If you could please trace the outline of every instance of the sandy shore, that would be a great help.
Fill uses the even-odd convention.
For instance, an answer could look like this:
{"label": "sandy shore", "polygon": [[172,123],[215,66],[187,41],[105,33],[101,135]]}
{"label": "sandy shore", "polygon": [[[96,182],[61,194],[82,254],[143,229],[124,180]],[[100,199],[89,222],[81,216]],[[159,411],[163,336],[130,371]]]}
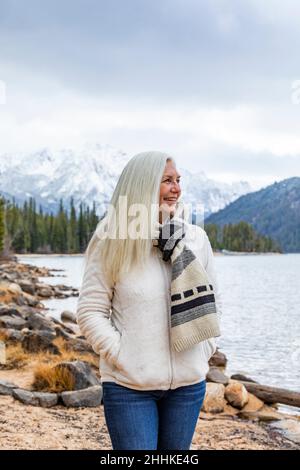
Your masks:
{"label": "sandy shore", "polygon": [[[30,406],[26,406],[9,396],[0,396],[1,415],[0,420],[0,433],[1,449],[61,450],[73,449],[92,450],[111,450],[112,446],[105,422],[103,406],[93,408],[67,409],[61,406],[50,409]],[[300,450],[300,446],[290,441],[274,430],[271,430],[268,426],[219,415],[214,417],[201,412],[193,439],[191,449],[196,450],[231,449],[231,450],[248,449],[266,450],[295,449]]]}
{"label": "sandy shore", "polygon": [[[103,405],[95,408],[66,408],[60,405],[53,408],[44,408],[25,405],[8,396],[0,396],[0,435],[1,449],[62,450],[67,449],[112,450],[111,442],[105,421]],[[193,439],[191,449],[196,450],[215,450],[219,449],[236,450],[271,450],[288,449],[300,450],[300,445],[289,440],[281,433],[264,423],[253,422],[223,413],[215,415],[201,411]],[[0,379],[13,382],[20,387],[29,388],[34,375],[29,367],[22,370],[0,370]]]}

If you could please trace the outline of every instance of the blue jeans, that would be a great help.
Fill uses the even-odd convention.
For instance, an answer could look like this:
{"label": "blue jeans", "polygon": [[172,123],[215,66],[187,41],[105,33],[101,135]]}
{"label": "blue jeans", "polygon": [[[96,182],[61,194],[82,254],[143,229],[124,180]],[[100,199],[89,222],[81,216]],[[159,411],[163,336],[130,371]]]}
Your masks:
{"label": "blue jeans", "polygon": [[174,389],[164,390],[138,391],[120,385],[114,382],[103,382],[103,401],[105,418],[112,444],[113,450],[189,450],[206,391],[206,380],[195,384]]}

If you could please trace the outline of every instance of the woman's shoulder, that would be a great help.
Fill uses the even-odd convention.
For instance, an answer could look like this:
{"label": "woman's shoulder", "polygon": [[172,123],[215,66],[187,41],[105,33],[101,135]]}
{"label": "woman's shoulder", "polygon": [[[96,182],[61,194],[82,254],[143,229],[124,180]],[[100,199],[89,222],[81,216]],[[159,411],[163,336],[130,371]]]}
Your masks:
{"label": "woman's shoulder", "polygon": [[187,227],[186,235],[188,235],[187,239],[188,238],[198,240],[204,240],[207,236],[206,231],[200,226],[195,224],[189,223],[188,222]]}
{"label": "woman's shoulder", "polygon": [[207,235],[205,231],[201,226],[193,224],[189,224],[188,229],[186,233],[186,241],[187,245],[196,255],[200,257],[202,263],[206,264],[208,259],[209,245],[210,243]]}

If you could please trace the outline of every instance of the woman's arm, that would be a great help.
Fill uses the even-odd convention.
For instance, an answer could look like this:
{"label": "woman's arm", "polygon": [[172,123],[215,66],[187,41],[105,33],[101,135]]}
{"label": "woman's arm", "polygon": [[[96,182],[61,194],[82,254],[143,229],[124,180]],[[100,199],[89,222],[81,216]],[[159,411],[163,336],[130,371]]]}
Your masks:
{"label": "woman's arm", "polygon": [[95,248],[87,259],[81,288],[77,306],[77,322],[82,333],[93,348],[95,352],[108,361],[114,362],[119,352],[120,340],[120,333],[111,322],[110,317],[110,313],[113,294],[113,286],[109,285],[101,268],[99,254]]}

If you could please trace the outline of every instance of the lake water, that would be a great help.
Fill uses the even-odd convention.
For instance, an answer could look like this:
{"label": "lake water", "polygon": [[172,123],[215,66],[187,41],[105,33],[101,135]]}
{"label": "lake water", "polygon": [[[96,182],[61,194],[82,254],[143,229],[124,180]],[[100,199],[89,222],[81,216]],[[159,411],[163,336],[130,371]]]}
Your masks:
{"label": "lake water", "polygon": [[[264,384],[300,391],[300,254],[290,254],[286,255],[253,255],[215,256],[215,262],[223,305],[221,329],[222,337],[218,339],[219,348],[226,354],[228,360],[227,373],[243,373]],[[82,255],[76,256],[17,256],[20,262],[51,268],[64,269],[65,277],[41,278],[41,281],[53,284],[61,283],[79,288],[82,280],[84,259]],[[43,303],[50,309],[49,314],[58,317],[63,310],[76,310],[77,297],[49,300]]]}

